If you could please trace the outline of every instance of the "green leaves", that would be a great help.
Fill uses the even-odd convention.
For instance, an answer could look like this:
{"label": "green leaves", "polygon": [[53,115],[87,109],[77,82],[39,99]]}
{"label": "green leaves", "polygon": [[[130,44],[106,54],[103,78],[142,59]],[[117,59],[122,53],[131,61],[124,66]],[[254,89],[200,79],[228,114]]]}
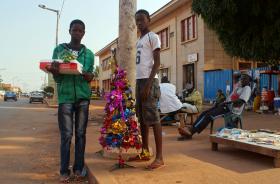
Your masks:
{"label": "green leaves", "polygon": [[69,51],[63,50],[64,51],[59,54],[59,59],[62,59],[63,61],[63,62],[67,63],[71,61],[76,59],[78,57],[75,56],[71,53]]}
{"label": "green leaves", "polygon": [[270,0],[226,0],[193,0],[192,8],[194,12],[201,16],[209,28],[213,29],[216,33],[226,52],[231,56],[239,57],[247,60],[264,61],[262,62],[273,61],[280,61],[280,1]]}

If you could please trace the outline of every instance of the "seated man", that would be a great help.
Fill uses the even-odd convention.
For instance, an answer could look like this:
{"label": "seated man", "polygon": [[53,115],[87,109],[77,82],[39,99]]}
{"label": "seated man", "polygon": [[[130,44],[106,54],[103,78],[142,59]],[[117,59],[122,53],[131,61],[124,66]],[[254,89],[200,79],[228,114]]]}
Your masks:
{"label": "seated man", "polygon": [[[191,102],[189,103],[182,103],[176,95],[176,88],[174,84],[169,83],[168,79],[165,75],[164,77],[162,77],[160,86],[161,96],[159,100],[160,108],[161,113],[168,113],[175,112],[182,109],[184,112],[191,113],[198,113],[200,109],[201,111],[202,102],[202,98],[199,92],[193,88],[189,90],[190,94],[189,96],[184,99],[189,102]],[[192,104],[194,105],[190,104],[191,103],[194,103]]]}
{"label": "seated man", "polygon": [[160,108],[161,113],[168,113],[175,112],[181,109],[182,108],[182,104],[181,102],[176,95],[176,88],[174,84],[169,83],[168,79],[165,75],[161,80],[160,87],[161,95],[159,100]]}
{"label": "seated man", "polygon": [[188,88],[188,92],[189,96],[184,99],[185,101],[186,102],[182,104],[184,109],[186,109],[186,112],[189,113],[197,113],[201,111],[202,109],[202,97],[199,91],[198,91],[193,87],[189,89]]}
{"label": "seated man", "polygon": [[[249,99],[251,94],[251,90],[250,85],[251,78],[250,76],[246,74],[242,74],[241,79],[241,86],[237,87],[228,98],[227,102],[222,103],[201,113],[199,117],[197,119],[192,127],[179,128],[179,132],[182,137],[178,140],[191,139],[194,133],[200,133],[206,128],[213,118],[223,115],[230,112],[239,115],[241,114],[245,105]],[[232,104],[232,108],[231,109],[229,105],[227,104]]]}

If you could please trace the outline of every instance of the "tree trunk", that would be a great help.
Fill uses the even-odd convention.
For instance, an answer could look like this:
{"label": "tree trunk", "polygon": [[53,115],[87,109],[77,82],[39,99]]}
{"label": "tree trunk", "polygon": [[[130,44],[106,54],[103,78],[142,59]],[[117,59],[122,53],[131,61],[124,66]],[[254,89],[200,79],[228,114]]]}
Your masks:
{"label": "tree trunk", "polygon": [[135,94],[136,72],[135,67],[136,69],[136,63],[135,58],[137,34],[137,30],[135,22],[135,17],[137,2],[136,0],[119,0],[119,35],[118,42],[117,55],[117,59],[119,66],[127,72],[127,77],[132,88],[133,93],[133,97]]}

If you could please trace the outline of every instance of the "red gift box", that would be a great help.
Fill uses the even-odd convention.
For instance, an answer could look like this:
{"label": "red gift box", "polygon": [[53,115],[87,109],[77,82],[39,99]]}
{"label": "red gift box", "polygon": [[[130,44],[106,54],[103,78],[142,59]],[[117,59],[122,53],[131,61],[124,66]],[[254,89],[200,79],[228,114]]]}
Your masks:
{"label": "red gift box", "polygon": [[[59,73],[62,74],[71,74],[78,75],[82,73],[82,66],[79,62],[74,60],[75,61],[71,61],[68,63],[64,63],[61,61],[57,61],[60,62],[59,69]],[[46,69],[47,66],[51,66],[52,60],[43,60],[45,61],[40,61],[40,66],[39,64],[40,69],[44,71],[45,72],[49,73]]]}

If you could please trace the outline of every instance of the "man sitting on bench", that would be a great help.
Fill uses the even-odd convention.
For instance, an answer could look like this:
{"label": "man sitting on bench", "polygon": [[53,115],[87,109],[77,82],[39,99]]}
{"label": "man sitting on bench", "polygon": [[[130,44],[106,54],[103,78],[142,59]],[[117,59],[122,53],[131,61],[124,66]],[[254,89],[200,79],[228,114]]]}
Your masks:
{"label": "man sitting on bench", "polygon": [[164,114],[171,113],[175,113],[182,108],[182,104],[181,102],[176,95],[176,88],[174,84],[169,83],[168,78],[165,76],[161,78],[160,89],[161,95],[159,100],[160,108],[161,113],[166,113]]}
{"label": "man sitting on bench", "polygon": [[194,105],[187,103],[182,103],[176,95],[176,88],[174,84],[169,83],[168,79],[165,75],[163,78],[162,76],[160,87],[161,95],[159,100],[160,108],[161,113],[169,114],[174,114],[174,115],[179,112],[186,113],[198,113],[201,108],[202,104],[202,98],[199,92],[194,89],[190,89],[189,92],[191,93],[189,97],[185,98],[187,100],[194,103]]}
{"label": "man sitting on bench", "polygon": [[[201,113],[200,115],[194,123],[193,126],[189,127],[179,128],[179,132],[182,136],[180,140],[191,139],[194,133],[201,133],[208,125],[211,121],[217,117],[221,116],[230,112],[240,115],[245,105],[249,99],[251,94],[251,90],[250,85],[251,78],[250,76],[246,74],[242,74],[241,77],[241,86],[237,87],[232,93],[227,100],[227,102],[222,103]],[[232,108],[230,108],[229,104],[232,104]]]}

